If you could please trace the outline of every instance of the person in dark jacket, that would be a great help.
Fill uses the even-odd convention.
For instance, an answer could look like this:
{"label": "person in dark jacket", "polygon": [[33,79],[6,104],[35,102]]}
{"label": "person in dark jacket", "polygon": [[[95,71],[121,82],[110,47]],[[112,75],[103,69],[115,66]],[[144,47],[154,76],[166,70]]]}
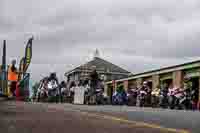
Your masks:
{"label": "person in dark jacket", "polygon": [[70,97],[70,102],[71,104],[74,100],[74,90],[76,86],[75,82],[73,80],[70,84],[69,89],[71,90],[69,91]]}
{"label": "person in dark jacket", "polygon": [[65,88],[66,88],[66,86],[65,81],[62,81],[59,86],[59,100],[62,104],[63,100],[64,91],[62,94],[62,89]]}
{"label": "person in dark jacket", "polygon": [[59,100],[59,84],[57,76],[55,72],[54,72],[50,74],[48,81],[49,87],[48,86],[49,92],[48,90],[50,97],[49,96],[50,100],[50,101],[55,102],[57,103]]}
{"label": "person in dark jacket", "polygon": [[91,84],[90,87],[91,85],[91,90],[92,92],[90,93],[94,93],[97,87],[98,82],[99,80],[99,76],[95,68],[92,73],[90,75],[91,80]]}

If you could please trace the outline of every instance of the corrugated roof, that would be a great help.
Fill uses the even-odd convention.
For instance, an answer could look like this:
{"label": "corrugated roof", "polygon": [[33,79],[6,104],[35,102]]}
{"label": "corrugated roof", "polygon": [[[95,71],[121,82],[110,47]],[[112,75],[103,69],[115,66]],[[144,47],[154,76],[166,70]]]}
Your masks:
{"label": "corrugated roof", "polygon": [[195,60],[197,61],[188,62],[176,65],[165,67],[157,69],[147,71],[135,74],[130,75],[130,77],[144,74],[155,72],[169,69],[173,69],[174,68],[183,66],[197,63],[200,63],[200,60]]}
{"label": "corrugated roof", "polygon": [[[119,81],[130,80],[142,75],[151,74],[155,72],[166,73],[164,72],[162,71],[170,70],[168,72],[174,71],[171,69],[173,69],[186,66],[188,65],[192,65],[197,64],[196,66],[189,66],[192,67],[199,67],[199,64],[196,63],[200,63],[200,60],[196,60],[198,61],[194,61],[181,64],[167,67],[162,68],[148,71],[142,72],[143,73],[131,74],[128,78],[124,78],[117,80]],[[107,83],[112,83],[112,81],[108,81]],[[183,69],[182,67],[181,69]]]}
{"label": "corrugated roof", "polygon": [[113,73],[123,73],[127,74],[131,73],[126,70],[122,68],[107,61],[98,57],[96,57],[91,61],[87,62],[87,63],[75,68],[75,70],[74,68],[73,70],[66,72],[69,73],[73,71],[85,69],[92,69],[93,66],[95,66],[97,71],[103,71]]}

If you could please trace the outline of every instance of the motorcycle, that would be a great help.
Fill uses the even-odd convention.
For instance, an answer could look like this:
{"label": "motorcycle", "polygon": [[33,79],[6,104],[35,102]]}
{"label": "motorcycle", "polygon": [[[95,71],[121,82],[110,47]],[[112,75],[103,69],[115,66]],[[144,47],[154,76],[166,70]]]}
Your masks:
{"label": "motorcycle", "polygon": [[84,93],[84,104],[87,104],[88,106],[89,102],[89,89],[86,89]]}
{"label": "motorcycle", "polygon": [[182,103],[185,101],[186,97],[184,96],[184,92],[178,88],[175,88],[171,90],[168,95],[169,97],[169,105],[170,109],[183,109],[184,105],[183,107],[184,104]]}
{"label": "motorcycle", "polygon": [[184,90],[184,91],[179,103],[181,105],[179,105],[181,109],[186,109],[187,110],[192,109],[192,94],[190,90],[188,89]]}
{"label": "motorcycle", "polygon": [[39,88],[38,88],[36,96],[37,102],[46,102],[48,98],[48,90],[47,89],[44,81],[43,81],[41,82],[40,83]]}
{"label": "motorcycle", "polygon": [[97,105],[104,105],[104,99],[103,90],[101,89],[97,89],[95,92],[96,97],[95,95],[96,100],[95,100]]}
{"label": "motorcycle", "polygon": [[163,108],[168,108],[168,103],[169,105],[168,100],[168,89],[164,88],[166,89],[162,89],[160,92],[159,101],[159,106]]}
{"label": "motorcycle", "polygon": [[104,97],[103,93],[104,93],[103,89],[95,89],[87,88],[84,93],[84,104],[92,105],[90,104],[94,105],[93,104],[101,105],[99,104],[104,104]]}
{"label": "motorcycle", "polygon": [[39,94],[40,95],[39,98],[40,96],[40,101],[45,102],[47,101],[48,97],[47,91],[45,90],[41,90]]}
{"label": "motorcycle", "polygon": [[193,89],[191,92],[191,98],[192,106],[192,110],[196,110],[197,109],[198,95],[198,90],[197,89]]}
{"label": "motorcycle", "polygon": [[115,105],[122,105],[126,104],[126,98],[127,98],[125,93],[121,92],[115,92],[112,97],[112,101],[113,99],[112,104]]}
{"label": "motorcycle", "polygon": [[138,90],[136,89],[130,89],[127,93],[127,105],[130,106],[136,106],[137,100]]}
{"label": "motorcycle", "polygon": [[175,102],[176,96],[175,98],[174,91],[176,90],[172,89],[169,89],[168,95],[168,99],[169,107],[170,109],[174,109],[175,107]]}
{"label": "motorcycle", "polygon": [[152,90],[150,88],[146,88],[146,90],[145,90],[147,94],[146,93],[145,100],[145,106],[150,107],[151,107],[152,102],[152,98],[151,94]]}
{"label": "motorcycle", "polygon": [[151,94],[152,95],[151,100],[152,104],[151,102],[153,108],[154,107],[158,107],[159,103],[160,89],[155,89],[157,90],[153,90]]}
{"label": "motorcycle", "polygon": [[140,90],[139,93],[138,99],[139,105],[140,107],[144,107],[145,105],[145,103],[147,92],[143,90]]}

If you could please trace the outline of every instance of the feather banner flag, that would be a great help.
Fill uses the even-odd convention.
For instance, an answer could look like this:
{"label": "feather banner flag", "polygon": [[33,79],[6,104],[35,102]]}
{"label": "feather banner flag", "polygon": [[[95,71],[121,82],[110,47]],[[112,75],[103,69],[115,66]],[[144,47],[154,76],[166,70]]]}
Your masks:
{"label": "feather banner flag", "polygon": [[24,66],[25,58],[24,57],[20,60],[19,69],[18,79],[20,82],[21,78],[21,77],[24,72],[23,68]]}
{"label": "feather banner flag", "polygon": [[28,41],[27,45],[26,46],[25,52],[24,63],[23,72],[24,74],[27,70],[31,62],[32,56],[32,45],[33,37],[31,37]]}

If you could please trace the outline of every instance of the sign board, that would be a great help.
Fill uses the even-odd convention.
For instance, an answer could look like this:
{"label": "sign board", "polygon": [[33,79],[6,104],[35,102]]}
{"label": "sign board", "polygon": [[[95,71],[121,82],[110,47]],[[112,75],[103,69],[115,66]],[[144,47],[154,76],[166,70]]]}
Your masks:
{"label": "sign board", "polygon": [[172,73],[167,73],[169,74],[164,74],[160,76],[160,80],[162,81],[165,80],[172,79]]}
{"label": "sign board", "polygon": [[185,65],[184,68],[185,69],[189,69],[197,67],[199,67],[199,63],[198,65],[196,64],[187,64],[189,65]]}

